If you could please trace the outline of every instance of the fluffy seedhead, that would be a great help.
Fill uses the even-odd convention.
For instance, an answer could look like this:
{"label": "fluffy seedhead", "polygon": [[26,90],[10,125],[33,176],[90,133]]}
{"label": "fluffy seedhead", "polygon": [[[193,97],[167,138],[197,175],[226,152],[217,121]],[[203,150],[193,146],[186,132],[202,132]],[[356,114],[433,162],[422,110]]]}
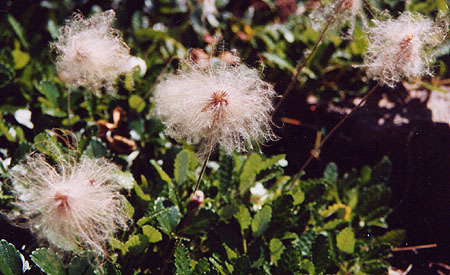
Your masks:
{"label": "fluffy seedhead", "polygon": [[446,31],[444,27],[417,13],[405,12],[396,19],[388,19],[383,21],[377,20],[373,20],[374,25],[367,30],[369,45],[364,59],[364,63],[362,67],[366,68],[368,76],[373,79],[390,87],[394,87],[396,82],[400,82],[403,78],[418,77],[432,74],[430,67],[433,57],[430,50],[441,42],[446,37]]}
{"label": "fluffy seedhead", "polygon": [[275,138],[271,128],[271,118],[270,114],[273,109],[272,102],[275,92],[271,85],[261,80],[257,70],[251,69],[242,64],[235,64],[231,65],[214,57],[208,67],[200,66],[188,62],[188,70],[181,70],[176,74],[167,75],[163,81],[157,85],[154,96],[156,112],[166,127],[166,133],[175,138],[186,138],[189,142],[201,144],[199,152],[199,156],[205,156],[219,143],[229,154],[233,151],[244,151],[252,148],[252,143]]}
{"label": "fluffy seedhead", "polygon": [[120,171],[118,167],[104,159],[91,159],[84,156],[78,163],[71,160],[61,160],[56,167],[51,166],[42,155],[36,154],[27,157],[22,164],[15,166],[10,173],[10,178],[12,185],[12,191],[16,197],[15,204],[20,212],[20,220],[26,220],[26,224],[37,237],[44,239],[53,246],[63,250],[77,253],[91,251],[100,256],[105,256],[107,243],[110,237],[119,229],[126,229],[129,219],[124,210],[124,198],[118,191],[121,187],[116,176]]}
{"label": "fluffy seedhead", "polygon": [[65,24],[59,31],[60,33],[57,41],[52,44],[57,54],[56,64],[59,77],[66,82],[69,87],[84,86],[95,91],[103,87],[109,90],[113,90],[113,85],[115,80],[120,75],[126,73],[130,70],[130,61],[129,48],[123,41],[120,32],[111,26],[116,15],[112,9],[104,12],[96,14],[91,17],[86,19],[79,13],[75,13]]}
{"label": "fluffy seedhead", "polygon": [[319,32],[324,30],[325,26],[330,23],[330,29],[338,29],[348,24],[348,30],[340,36],[345,39],[349,39],[352,38],[352,34],[354,29],[356,18],[359,15],[363,19],[363,23],[365,23],[365,19],[363,11],[363,0],[331,0],[327,1],[321,1],[321,4],[317,7],[311,12],[310,17],[312,24],[313,29]]}

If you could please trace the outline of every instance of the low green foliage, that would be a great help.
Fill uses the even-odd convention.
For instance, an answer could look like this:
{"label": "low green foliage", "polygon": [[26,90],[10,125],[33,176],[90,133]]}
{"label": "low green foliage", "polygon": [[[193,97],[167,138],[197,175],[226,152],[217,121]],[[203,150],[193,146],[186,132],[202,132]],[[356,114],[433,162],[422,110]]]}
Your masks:
{"label": "low green foliage", "polygon": [[[14,200],[8,182],[8,172],[31,152],[43,153],[52,164],[64,153],[76,158],[86,156],[109,159],[123,168],[127,187],[122,191],[128,201],[124,203],[128,214],[134,221],[127,230],[112,236],[107,245],[110,252],[104,260],[88,253],[65,253],[31,239],[19,250],[2,235],[0,245],[0,273],[14,275],[29,271],[50,274],[158,274],[165,269],[167,274],[229,275],[234,274],[359,274],[386,274],[389,265],[387,261],[393,247],[401,245],[406,235],[405,230],[389,228],[386,220],[392,210],[389,206],[391,191],[387,184],[392,166],[387,156],[373,167],[366,166],[348,173],[339,173],[339,167],[332,162],[327,165],[322,176],[315,178],[302,177],[296,180],[284,171],[287,162],[284,154],[265,155],[253,152],[227,155],[219,149],[214,151],[198,188],[206,195],[204,201],[194,210],[187,208],[202,165],[192,145],[185,141],[167,138],[160,121],[153,117],[152,91],[162,72],[175,70],[192,48],[203,48],[212,56],[236,48],[243,61],[248,65],[264,64],[264,80],[275,85],[277,92],[281,94],[295,72],[297,64],[321,36],[313,30],[307,12],[282,18],[278,1],[266,0],[250,6],[227,0],[214,1],[217,12],[205,13],[203,5],[212,1],[156,0],[152,1],[107,1],[100,6],[94,1],[28,1],[25,7],[21,1],[6,0],[7,6],[0,29],[2,44],[0,51],[0,213],[15,212]],[[116,8],[117,20],[114,25],[120,30],[133,55],[141,57],[148,67],[143,77],[133,71],[117,80],[117,92],[91,91],[81,87],[68,89],[59,77],[54,64],[55,57],[48,45],[57,38],[59,28],[73,11],[80,9],[88,15],[109,5]],[[352,41],[343,39],[338,31],[331,29],[306,66],[298,76],[295,88],[307,90],[324,103],[336,102],[368,91],[367,77],[352,65],[361,64],[367,44],[367,36],[362,27],[364,19],[357,19]],[[388,9],[395,15],[403,9],[434,15],[439,11],[448,16],[448,6],[444,0],[412,1],[391,0],[387,1],[367,1],[373,9]],[[111,141],[115,136],[135,142],[133,149],[127,150]],[[448,56],[449,41],[436,51],[438,56]],[[116,128],[101,133],[99,125],[114,122]],[[445,59],[441,59],[440,77],[446,74]],[[215,45],[211,41],[214,36],[223,38],[224,43]],[[307,1],[294,1],[299,5],[298,12],[303,10]],[[30,118],[19,118],[20,111],[30,114]],[[113,117],[115,108],[120,109],[120,118]],[[62,129],[73,132],[73,136],[67,136]],[[429,83],[422,83],[426,87],[436,87]]]}

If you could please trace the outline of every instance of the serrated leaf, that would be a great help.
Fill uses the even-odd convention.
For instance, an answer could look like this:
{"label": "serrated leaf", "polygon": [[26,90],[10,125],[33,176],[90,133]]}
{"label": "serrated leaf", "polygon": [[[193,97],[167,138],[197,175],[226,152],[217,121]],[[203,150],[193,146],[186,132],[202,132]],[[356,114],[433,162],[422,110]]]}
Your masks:
{"label": "serrated leaf", "polygon": [[260,170],[261,158],[258,154],[251,154],[247,159],[242,169],[242,172],[240,176],[240,182],[239,191],[242,193],[246,191],[248,189],[255,178],[257,174]]}
{"label": "serrated leaf", "polygon": [[328,266],[330,261],[330,257],[328,237],[324,235],[320,234],[321,235],[318,235],[313,244],[312,249],[313,262],[317,273],[321,273],[325,271],[326,270]]}
{"label": "serrated leaf", "polygon": [[46,248],[39,248],[32,252],[30,257],[33,262],[45,273],[51,275],[65,275],[64,265],[62,261],[59,256],[52,251]]}
{"label": "serrated leaf", "polygon": [[23,265],[20,252],[15,248],[13,244],[7,242],[6,240],[2,239],[0,242],[0,272],[5,275],[11,275],[22,274]]}
{"label": "serrated leaf", "polygon": [[150,243],[154,243],[158,242],[162,240],[162,236],[160,232],[156,229],[153,227],[149,225],[143,225],[142,228],[143,233],[148,239]]}
{"label": "serrated leaf", "polygon": [[239,210],[238,212],[234,214],[234,216],[238,221],[241,227],[241,229],[242,231],[248,228],[252,222],[251,216],[249,211],[245,205],[239,205]]}
{"label": "serrated leaf", "polygon": [[130,108],[134,109],[135,110],[139,113],[143,111],[146,105],[146,102],[139,96],[134,94],[129,97],[128,101]]}
{"label": "serrated leaf", "polygon": [[272,238],[269,244],[269,246],[271,257],[272,263],[273,261],[276,266],[277,264],[277,262],[280,258],[282,253],[285,248],[285,247],[282,242],[278,239],[276,238]]}
{"label": "serrated leaf", "polygon": [[[219,168],[218,172],[219,188],[219,192],[222,193],[227,193],[231,187],[233,175],[233,158],[230,156],[221,151],[219,157],[220,168]],[[228,197],[224,196],[224,200]]]}
{"label": "serrated leaf", "polygon": [[254,237],[258,237],[262,235],[262,234],[267,228],[272,217],[272,208],[267,205],[262,208],[262,209],[258,211],[252,220],[251,226],[253,235]]}
{"label": "serrated leaf", "polygon": [[187,173],[189,164],[189,154],[186,150],[182,150],[182,151],[178,153],[175,159],[174,166],[174,172],[175,182],[180,186],[183,182]]}
{"label": "serrated leaf", "polygon": [[174,254],[175,258],[176,275],[188,275],[192,274],[192,270],[190,264],[190,259],[188,255],[188,251],[186,247],[180,242],[177,247]]}
{"label": "serrated leaf", "polygon": [[354,232],[348,227],[346,227],[337,234],[336,239],[336,244],[339,250],[340,250],[347,253],[352,254],[354,251],[356,241]]}

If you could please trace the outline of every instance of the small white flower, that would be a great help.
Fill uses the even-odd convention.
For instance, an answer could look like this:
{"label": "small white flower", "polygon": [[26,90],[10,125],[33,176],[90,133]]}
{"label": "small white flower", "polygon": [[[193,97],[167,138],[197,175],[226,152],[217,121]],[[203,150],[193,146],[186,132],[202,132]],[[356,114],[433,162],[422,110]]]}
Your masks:
{"label": "small white flower", "polygon": [[109,90],[113,90],[113,83],[119,75],[127,73],[131,69],[129,64],[130,60],[129,49],[122,39],[120,32],[111,26],[116,15],[113,10],[111,10],[96,14],[89,18],[84,19],[80,13],[75,13],[60,30],[58,40],[52,44],[56,50],[57,55],[56,64],[59,76],[71,87],[84,86],[96,91],[103,87]]}
{"label": "small white flower", "polygon": [[31,121],[31,116],[32,114],[30,110],[26,109],[18,109],[14,114],[14,118],[15,118],[17,122],[25,126],[30,129],[34,129],[34,125]]}
{"label": "small white flower", "polygon": [[165,125],[167,134],[175,138],[185,138],[189,142],[201,144],[199,155],[204,156],[219,143],[228,154],[234,151],[245,151],[252,148],[252,142],[261,142],[265,140],[275,138],[270,126],[271,119],[270,114],[273,109],[272,99],[275,94],[272,85],[261,80],[257,71],[241,64],[229,65],[224,62],[218,61],[205,68],[190,64],[187,70],[166,76],[165,80],[157,85],[154,95],[156,113]]}
{"label": "small white flower", "polygon": [[262,206],[269,197],[270,195],[268,190],[259,182],[257,182],[254,187],[251,187],[250,189],[250,193],[251,195],[250,200],[254,206],[254,207],[256,210],[261,208]]}
{"label": "small white flower", "polygon": [[418,77],[432,74],[430,66],[433,59],[432,55],[429,51],[443,40],[447,34],[443,27],[429,19],[417,13],[405,12],[396,19],[378,20],[373,20],[374,25],[367,30],[369,44],[362,67],[365,67],[369,77],[375,80],[390,87],[394,87],[396,82],[400,82],[403,78]]}
{"label": "small white flower", "polygon": [[143,77],[145,74],[147,70],[147,66],[144,60],[141,58],[133,56],[131,56],[129,60],[129,71],[130,71],[136,68],[140,71],[139,72],[140,77]]}
{"label": "small white flower", "polygon": [[126,228],[129,218],[125,212],[123,203],[124,197],[118,192],[122,187],[115,176],[119,171],[118,167],[104,159],[91,159],[84,156],[78,163],[71,159],[62,161],[62,157],[56,168],[47,163],[43,157],[35,154],[26,158],[22,164],[10,170],[10,179],[12,183],[12,191],[17,199],[15,204],[21,213],[21,218],[25,218],[27,225],[39,237],[45,239],[51,244],[61,249],[72,251],[76,253],[87,250],[93,251],[101,255],[105,255],[107,241],[117,230]]}

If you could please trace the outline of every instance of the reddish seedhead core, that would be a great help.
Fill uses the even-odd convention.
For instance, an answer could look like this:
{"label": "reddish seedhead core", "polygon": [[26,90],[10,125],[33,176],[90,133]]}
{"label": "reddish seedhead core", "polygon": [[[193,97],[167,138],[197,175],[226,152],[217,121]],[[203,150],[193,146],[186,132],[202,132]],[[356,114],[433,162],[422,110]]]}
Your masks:
{"label": "reddish seedhead core", "polygon": [[54,197],[54,199],[57,204],[58,210],[63,211],[69,209],[68,197],[66,194],[59,192],[57,192]]}
{"label": "reddish seedhead core", "polygon": [[411,45],[412,43],[411,42],[414,37],[414,35],[409,35],[405,37],[399,42],[399,45],[400,51],[398,55],[398,60],[403,62],[408,61],[411,57],[411,52],[412,50]]}
{"label": "reddish seedhead core", "polygon": [[207,110],[212,110],[221,109],[229,104],[228,99],[228,93],[222,90],[218,90],[220,91],[214,91],[211,96],[207,104],[202,110],[202,112],[209,111]]}

